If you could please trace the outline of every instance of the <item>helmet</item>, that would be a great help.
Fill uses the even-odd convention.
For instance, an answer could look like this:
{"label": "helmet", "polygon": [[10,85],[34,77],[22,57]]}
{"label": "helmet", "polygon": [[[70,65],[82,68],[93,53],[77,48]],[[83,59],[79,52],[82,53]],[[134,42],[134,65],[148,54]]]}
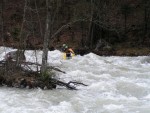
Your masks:
{"label": "helmet", "polygon": [[69,47],[65,44],[63,44],[63,47],[66,49]]}
{"label": "helmet", "polygon": [[67,44],[63,44],[63,47],[67,46],[65,45]]}
{"label": "helmet", "polygon": [[65,48],[67,49],[68,47],[66,44]]}

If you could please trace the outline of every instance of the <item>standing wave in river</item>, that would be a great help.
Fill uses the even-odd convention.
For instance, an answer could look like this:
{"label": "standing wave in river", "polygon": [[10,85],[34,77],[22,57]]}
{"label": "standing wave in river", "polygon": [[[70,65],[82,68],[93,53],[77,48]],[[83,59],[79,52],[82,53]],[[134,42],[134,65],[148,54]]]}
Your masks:
{"label": "standing wave in river", "polygon": [[[61,87],[59,87],[55,90],[28,89],[24,89],[10,88],[4,86],[0,88],[0,113],[150,113],[150,71],[149,56],[129,57],[114,57],[116,56],[106,57],[98,56],[92,53],[83,56],[77,55],[73,59],[67,60],[63,60],[61,52],[57,50],[53,51],[49,51],[49,55],[48,57],[49,61],[49,65],[57,66],[61,69],[67,74],[57,73],[57,77],[64,81],[74,80],[83,82],[89,85],[87,87],[77,86],[79,90],[75,91],[71,91]],[[35,52],[30,50],[25,52],[28,61],[35,61]],[[0,47],[0,59],[2,59],[5,53],[12,50],[11,48],[6,48]],[[37,50],[38,58],[38,62],[41,63],[41,58],[42,52]]]}

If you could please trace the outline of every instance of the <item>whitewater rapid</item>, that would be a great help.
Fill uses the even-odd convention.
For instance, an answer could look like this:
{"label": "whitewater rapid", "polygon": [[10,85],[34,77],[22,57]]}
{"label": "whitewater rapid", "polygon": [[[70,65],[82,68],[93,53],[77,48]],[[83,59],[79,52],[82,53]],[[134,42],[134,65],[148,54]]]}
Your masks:
{"label": "whitewater rapid", "polygon": [[[25,89],[9,88],[4,86],[0,88],[0,113],[150,113],[150,56],[134,57],[113,57],[115,56],[108,57],[98,56],[92,53],[83,56],[77,55],[72,59],[68,60],[63,60],[61,51],[56,50],[54,51],[49,51],[48,60],[49,65],[55,66],[66,72],[66,75],[58,72],[56,74],[58,78],[64,81],[68,82],[73,80],[82,82],[88,85],[87,87],[83,86],[76,86],[80,90],[75,91],[71,91],[61,87],[57,87],[57,89],[53,90],[29,89]],[[41,57],[42,53],[40,50],[34,51],[29,50],[24,53],[28,61],[36,62],[36,54],[38,56],[37,62],[41,63]],[[2,60],[4,55],[8,52],[14,49],[8,48],[0,47],[0,60]]]}

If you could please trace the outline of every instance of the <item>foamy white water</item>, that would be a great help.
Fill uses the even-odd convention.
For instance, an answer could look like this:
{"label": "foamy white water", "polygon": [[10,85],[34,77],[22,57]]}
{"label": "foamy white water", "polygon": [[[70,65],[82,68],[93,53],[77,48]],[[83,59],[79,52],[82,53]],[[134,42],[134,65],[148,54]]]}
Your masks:
{"label": "foamy white water", "polygon": [[[90,85],[86,87],[82,86],[76,86],[80,90],[75,91],[71,91],[64,88],[58,88],[55,90],[28,89],[20,89],[14,88],[0,87],[0,113],[150,113],[150,58],[146,56],[144,57],[104,57],[98,56],[92,53],[82,56],[77,55],[73,59],[69,60],[63,60],[61,52],[57,50],[49,52],[49,65],[58,66],[61,70],[66,71],[67,74],[57,73],[57,77],[66,82],[72,80],[80,81],[84,83]],[[34,55],[36,54],[32,51],[26,51],[26,56],[28,61],[36,61]],[[10,48],[6,48],[0,47],[0,59],[2,59],[5,54],[4,50],[7,52],[13,50]],[[38,62],[41,63],[41,58],[42,52],[37,50],[38,58]]]}

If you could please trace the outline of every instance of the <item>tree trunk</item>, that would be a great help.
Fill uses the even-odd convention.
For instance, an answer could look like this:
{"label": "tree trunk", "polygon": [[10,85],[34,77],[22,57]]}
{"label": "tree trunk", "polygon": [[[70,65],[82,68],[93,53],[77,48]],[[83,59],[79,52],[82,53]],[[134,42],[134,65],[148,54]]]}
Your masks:
{"label": "tree trunk", "polygon": [[50,9],[48,0],[46,0],[47,13],[46,22],[45,34],[44,38],[43,49],[42,60],[41,73],[42,73],[46,72],[47,68],[47,63],[48,51],[48,47],[50,35],[50,26],[51,20],[50,15],[51,17],[50,13]]}
{"label": "tree trunk", "polygon": [[89,30],[88,35],[86,41],[86,46],[91,48],[92,47],[93,35],[93,19],[94,15],[92,14],[94,14],[93,7],[93,0],[91,0],[91,13],[90,17],[91,15],[90,19]]}
{"label": "tree trunk", "polygon": [[2,43],[4,40],[4,21],[3,14],[4,6],[4,2],[5,1],[1,0],[1,27],[2,25],[1,30],[1,37]]}
{"label": "tree trunk", "polygon": [[43,34],[41,21],[38,8],[37,5],[37,0],[35,0],[35,7],[38,18],[39,25],[40,29],[39,27],[40,31],[41,37],[43,37]]}
{"label": "tree trunk", "polygon": [[92,23],[90,31],[90,49],[94,48],[93,47],[93,42],[94,38],[93,34],[94,30],[94,24]]}
{"label": "tree trunk", "polygon": [[81,40],[81,47],[84,47],[85,45],[84,40],[83,27],[83,22],[82,21],[80,22],[81,28],[82,37]]}
{"label": "tree trunk", "polygon": [[127,13],[125,11],[124,17],[125,21],[124,26],[124,35],[126,39],[127,27]]}
{"label": "tree trunk", "polygon": [[143,26],[145,26],[144,29],[144,36],[146,36],[147,32],[147,22],[148,24],[147,17],[147,7],[145,5],[145,8],[144,11],[145,9],[144,14],[144,21],[145,25]]}

